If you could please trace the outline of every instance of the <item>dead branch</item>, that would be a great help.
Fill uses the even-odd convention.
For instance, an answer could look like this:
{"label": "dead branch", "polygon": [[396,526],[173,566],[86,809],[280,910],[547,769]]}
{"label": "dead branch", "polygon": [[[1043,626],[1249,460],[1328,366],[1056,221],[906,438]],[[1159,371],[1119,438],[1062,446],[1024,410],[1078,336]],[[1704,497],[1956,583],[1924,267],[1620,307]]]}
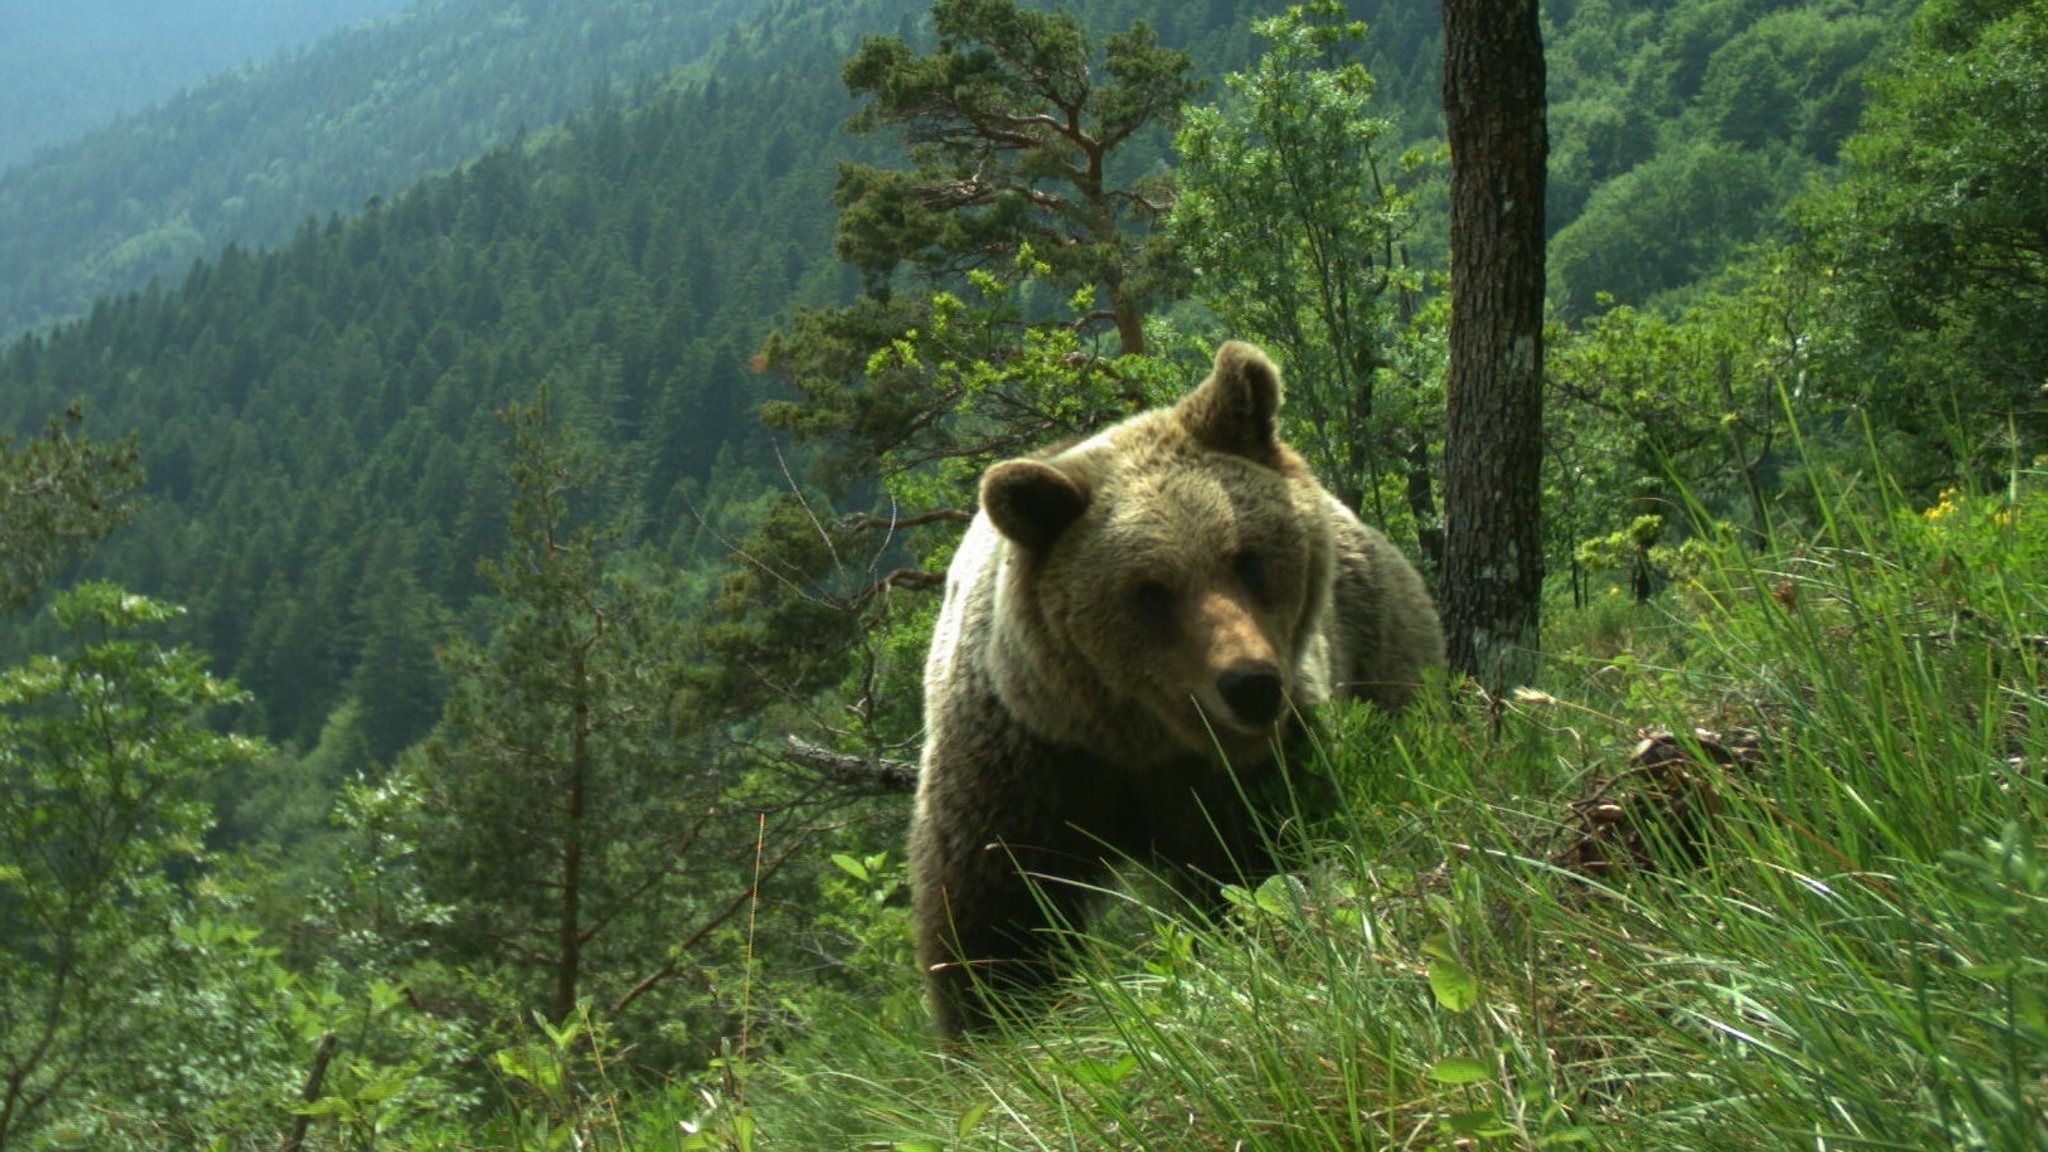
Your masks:
{"label": "dead branch", "polygon": [[885,588],[918,591],[942,586],[946,578],[945,572],[907,567],[902,567],[892,571],[881,579],[872,591],[877,592]]}
{"label": "dead branch", "polygon": [[912,792],[917,787],[918,769],[914,763],[885,759],[875,755],[864,756],[836,752],[805,741],[793,734],[785,737],[783,758],[787,763],[811,770],[836,783],[874,787],[886,792]]}
{"label": "dead branch", "polygon": [[891,531],[938,522],[955,522],[964,523],[972,520],[974,514],[969,510],[947,507],[916,515],[897,517],[879,517],[864,513],[855,513],[841,517],[836,523],[837,528],[847,531],[863,531],[882,529]]}
{"label": "dead branch", "polygon": [[703,944],[715,930],[757,901],[761,882],[774,876],[809,843],[805,836],[795,836],[785,850],[757,872],[732,898],[697,925],[690,935],[679,941],[671,948],[668,959],[660,966],[644,976],[614,1001],[609,1016],[615,1020],[638,998],[680,971],[682,960]]}

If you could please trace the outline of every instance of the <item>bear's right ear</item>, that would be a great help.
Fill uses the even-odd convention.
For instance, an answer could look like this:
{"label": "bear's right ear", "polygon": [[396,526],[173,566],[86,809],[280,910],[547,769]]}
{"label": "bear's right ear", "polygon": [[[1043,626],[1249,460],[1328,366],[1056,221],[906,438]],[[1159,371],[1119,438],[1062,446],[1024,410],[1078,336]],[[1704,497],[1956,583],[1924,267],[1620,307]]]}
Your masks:
{"label": "bear's right ear", "polygon": [[1000,532],[1010,540],[1036,552],[1044,552],[1086,511],[1090,495],[1080,484],[1053,466],[1039,460],[1017,459],[996,464],[985,473],[980,488],[980,506]]}
{"label": "bear's right ear", "polygon": [[1277,433],[1277,413],[1282,397],[1281,373],[1259,348],[1241,341],[1228,341],[1217,349],[1212,374],[1175,406],[1182,423],[1197,441],[1213,449],[1269,463],[1280,451]]}

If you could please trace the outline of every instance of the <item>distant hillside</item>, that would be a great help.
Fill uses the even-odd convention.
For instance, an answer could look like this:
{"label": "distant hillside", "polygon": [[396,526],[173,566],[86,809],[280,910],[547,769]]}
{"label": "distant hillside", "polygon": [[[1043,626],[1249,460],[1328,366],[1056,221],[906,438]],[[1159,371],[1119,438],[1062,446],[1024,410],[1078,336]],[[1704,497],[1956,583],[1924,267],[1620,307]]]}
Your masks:
{"label": "distant hillside", "polygon": [[682,556],[695,551],[697,508],[760,491],[773,466],[752,409],[762,387],[746,360],[791,302],[838,300],[851,284],[829,255],[833,164],[852,147],[839,128],[852,107],[835,74],[845,45],[823,33],[852,19],[897,19],[916,0],[796,1],[786,12],[825,23],[762,61],[628,108],[615,100],[579,114],[564,127],[378,201],[355,218],[309,223],[267,254],[235,245],[168,285],[97,304],[86,318],[17,342],[0,357],[0,389],[11,415],[52,412],[80,393],[100,434],[141,429],[151,503],[94,557],[94,570],[191,607],[187,635],[256,692],[266,713],[256,724],[279,738],[308,743],[346,692],[360,695],[380,755],[417,738],[434,714],[436,686],[427,647],[481,590],[474,563],[502,545],[505,492],[496,409],[548,385],[566,418],[588,432],[613,466],[612,507],[638,510],[644,540]]}
{"label": "distant hillside", "polygon": [[733,20],[762,6],[760,0],[579,0],[429,0],[399,16],[337,35],[302,53],[211,79],[153,109],[54,149],[0,177],[0,339],[86,311],[96,297],[138,288],[153,277],[180,280],[196,258],[216,252],[229,240],[262,246],[286,239],[309,215],[357,211],[371,195],[388,195],[529,130],[542,128],[637,79],[659,76],[702,57]]}
{"label": "distant hillside", "polygon": [[0,170],[30,158],[38,147],[57,144],[173,96],[178,90],[219,72],[269,59],[339,29],[403,9],[414,0],[186,0],[170,5],[155,0],[96,0],[65,4],[28,0],[0,0],[0,109]]}

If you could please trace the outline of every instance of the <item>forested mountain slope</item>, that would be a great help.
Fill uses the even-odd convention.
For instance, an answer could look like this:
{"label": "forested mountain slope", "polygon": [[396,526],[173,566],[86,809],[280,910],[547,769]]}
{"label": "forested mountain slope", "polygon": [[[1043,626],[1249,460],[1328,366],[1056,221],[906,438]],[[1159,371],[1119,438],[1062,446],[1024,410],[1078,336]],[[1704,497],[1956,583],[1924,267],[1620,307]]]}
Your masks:
{"label": "forested mountain slope", "polygon": [[10,0],[0,6],[0,106],[9,112],[0,122],[0,169],[28,160],[37,148],[59,143],[174,95],[181,88],[225,70],[263,61],[306,45],[335,30],[400,11],[412,0],[269,0],[257,5],[235,0],[188,0],[171,6],[147,0],[100,0],[96,3],[50,4]]}
{"label": "forested mountain slope", "polygon": [[[100,301],[85,318],[16,342],[0,356],[0,389],[21,432],[81,395],[99,431],[142,429],[150,484],[148,509],[95,555],[90,570],[189,606],[185,635],[254,691],[262,713],[249,726],[305,746],[346,694],[362,699],[375,753],[385,756],[420,736],[435,716],[439,692],[429,650],[481,589],[474,564],[497,549],[503,529],[502,431],[492,412],[544,385],[618,465],[618,506],[634,513],[635,535],[683,559],[721,556],[695,551],[699,516],[781,481],[754,410],[764,382],[747,364],[768,329],[797,305],[843,299],[855,281],[830,253],[835,163],[864,147],[841,130],[852,106],[837,74],[861,29],[913,27],[924,6],[911,0],[770,5],[722,37],[715,76],[642,86],[637,107],[621,97],[348,217],[306,220],[286,243],[267,253],[241,244],[145,291]],[[1182,30],[1220,42],[1250,17],[1246,6]]]}
{"label": "forested mountain slope", "polygon": [[152,290],[98,306],[87,320],[17,344],[5,356],[5,391],[24,411],[53,412],[83,392],[96,426],[145,429],[152,505],[96,558],[95,568],[189,604],[197,642],[260,693],[276,736],[309,739],[368,647],[408,643],[417,661],[387,660],[358,686],[408,715],[371,719],[387,752],[420,735],[433,713],[432,685],[393,679],[404,666],[427,675],[437,602],[459,606],[476,587],[474,562],[496,548],[505,495],[494,408],[531,397],[540,383],[630,462],[634,500],[663,536],[693,523],[678,483],[704,484],[724,445],[760,442],[749,411],[759,389],[744,364],[768,322],[794,298],[839,290],[833,268],[817,258],[828,247],[831,137],[846,110],[844,94],[797,78],[830,69],[836,57],[825,53],[774,72],[664,97],[631,114],[615,106],[587,113],[560,140],[539,149],[505,149],[345,221],[307,227],[276,252],[256,256],[234,246],[172,290]]}
{"label": "forested mountain slope", "polygon": [[388,195],[526,131],[545,128],[600,94],[698,60],[736,17],[759,7],[759,0],[592,0],[568,5],[519,0],[428,0],[390,19],[338,34],[305,52],[211,79],[162,104],[0,174],[0,337],[84,312],[98,296],[139,288],[154,276],[173,282],[230,240],[261,246],[283,241],[309,215],[357,211],[372,195]]}
{"label": "forested mountain slope", "polygon": [[[77,290],[121,267],[176,266],[177,274],[0,355],[0,392],[19,431],[81,395],[101,431],[142,430],[153,506],[96,557],[93,570],[191,607],[190,636],[257,694],[270,735],[307,743],[346,692],[364,698],[380,753],[417,738],[434,714],[428,641],[479,587],[472,566],[495,548],[503,501],[493,410],[545,383],[620,463],[642,538],[688,554],[707,483],[727,484],[712,506],[773,481],[754,410],[763,382],[746,367],[763,334],[796,304],[833,301],[853,286],[830,246],[834,163],[865,143],[847,138],[839,65],[862,30],[916,31],[924,6],[909,0],[771,4],[719,35],[714,76],[649,83],[576,119],[346,217],[307,222],[301,193],[348,205],[379,193],[356,178],[471,150],[526,116],[504,93],[510,77],[531,79],[537,101],[577,99],[560,76],[708,42],[714,12],[739,13],[742,2],[700,10],[686,31],[650,10],[604,0],[571,29],[554,5],[442,6],[188,97],[137,122],[0,182],[0,212],[42,223],[5,231],[13,300]],[[1553,226],[1567,298],[1607,289],[1634,300],[1690,282],[1769,226],[1774,204],[1830,156],[1855,107],[1855,76],[1893,0],[1853,7],[1714,0],[1679,6],[1584,0],[1553,9]],[[1426,143],[1435,123],[1437,35],[1434,13],[1378,5],[1368,48],[1382,99],[1404,138]],[[1253,3],[1158,12],[1160,34],[1197,47],[1210,75],[1243,59]],[[240,243],[185,274],[208,229],[250,229],[259,215],[298,233],[271,253]],[[65,246],[182,203],[175,217],[96,255],[57,256]],[[1098,27],[1152,13],[1127,0],[1089,7]],[[268,92],[291,112],[235,143]],[[355,87],[363,101],[346,112],[321,112],[318,96]],[[1835,45],[1823,68],[1789,47]],[[119,203],[100,203],[120,180],[140,180]],[[406,44],[395,64],[372,58]],[[562,34],[583,49],[556,54]]]}
{"label": "forested mountain slope", "polygon": [[[0,338],[84,312],[97,297],[182,278],[194,258],[216,254],[230,240],[252,247],[282,242],[309,215],[357,211],[370,196],[394,194],[418,177],[470,158],[518,133],[547,127],[600,92],[698,60],[720,43],[719,70],[775,58],[812,41],[837,9],[769,11],[740,29],[732,22],[760,8],[759,0],[681,4],[612,0],[550,5],[521,0],[429,0],[397,17],[333,37],[305,53],[210,80],[161,105],[0,174]],[[1554,154],[1551,229],[1562,229],[1589,208],[1595,219],[1559,247],[1560,286],[1571,305],[1582,308],[1599,280],[1628,298],[1688,282],[1831,155],[1857,109],[1859,67],[1906,6],[1899,0],[1826,5],[1768,0],[1709,0],[1675,7],[1629,0],[1559,0],[1550,9]],[[1438,17],[1426,6],[1354,3],[1373,30],[1366,57],[1402,138],[1420,142],[1436,135]],[[1212,70],[1241,63],[1250,39],[1222,16],[1238,5],[1190,8],[1122,2],[1081,6],[1104,28],[1142,16]],[[1617,186],[1593,202],[1595,185]],[[903,13],[878,25],[894,31]]]}
{"label": "forested mountain slope", "polygon": [[1865,0],[1843,4],[1802,3],[1797,0],[1709,0],[1675,5],[1619,0],[1573,0],[1545,5],[1551,155],[1547,214],[1551,305],[1569,317],[1589,314],[1601,292],[1628,304],[1683,290],[1726,265],[1742,244],[1774,233],[1784,203],[1837,162],[1837,148],[1858,122],[1867,70],[1902,36],[1913,0]]}

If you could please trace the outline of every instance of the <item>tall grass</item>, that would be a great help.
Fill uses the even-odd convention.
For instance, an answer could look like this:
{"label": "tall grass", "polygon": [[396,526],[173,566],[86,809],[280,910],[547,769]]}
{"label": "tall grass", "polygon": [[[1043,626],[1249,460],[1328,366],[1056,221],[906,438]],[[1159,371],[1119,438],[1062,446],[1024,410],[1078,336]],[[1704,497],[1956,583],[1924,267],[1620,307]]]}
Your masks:
{"label": "tall grass", "polygon": [[[1798,1148],[2033,1149],[2048,1147],[2048,788],[2048,506],[2033,475],[2016,475],[2011,490],[1913,509],[1881,489],[1824,491],[1815,529],[1759,555],[1704,537],[1688,548],[1667,605],[1651,608],[1595,607],[1556,625],[1545,689],[1503,704],[1465,695],[1394,719],[1358,711],[1336,718],[1325,753],[1345,801],[1291,874],[1225,894],[1228,911],[1212,921],[1141,883],[1082,944],[1078,972],[1061,1001],[962,1053],[942,1054],[921,1024],[910,970],[877,971],[872,1000],[794,1001],[809,1023],[781,1052],[755,1061],[743,1112],[715,1093],[674,1105],[675,1148],[901,1149]],[[1638,854],[1591,875],[1569,849],[1588,833],[1580,798],[1623,795]],[[1679,732],[1681,789],[1629,764],[1642,727]],[[1690,735],[1695,726],[1753,729],[1758,755],[1723,763]]]}

